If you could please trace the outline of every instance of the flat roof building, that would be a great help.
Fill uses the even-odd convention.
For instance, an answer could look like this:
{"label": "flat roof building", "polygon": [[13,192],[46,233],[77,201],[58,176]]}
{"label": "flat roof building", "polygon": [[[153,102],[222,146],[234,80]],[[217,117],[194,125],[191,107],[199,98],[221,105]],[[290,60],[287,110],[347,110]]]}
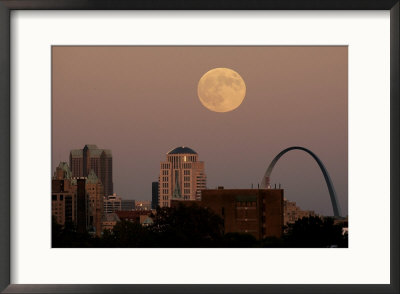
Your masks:
{"label": "flat roof building", "polygon": [[96,145],[90,144],[86,144],[83,149],[75,149],[70,151],[69,164],[73,177],[87,177],[92,169],[103,185],[103,196],[113,195],[113,184],[112,175],[113,171],[112,166],[112,157],[111,150],[103,149],[99,149]]}
{"label": "flat roof building", "polygon": [[247,233],[252,235],[258,240],[270,237],[280,238],[282,236],[284,215],[283,212],[283,189],[217,189],[213,190],[209,189],[202,191],[201,201],[192,201],[188,202],[176,200],[172,200],[171,205],[173,207],[181,203],[185,205],[198,205],[211,210],[222,218],[224,222],[224,233]]}

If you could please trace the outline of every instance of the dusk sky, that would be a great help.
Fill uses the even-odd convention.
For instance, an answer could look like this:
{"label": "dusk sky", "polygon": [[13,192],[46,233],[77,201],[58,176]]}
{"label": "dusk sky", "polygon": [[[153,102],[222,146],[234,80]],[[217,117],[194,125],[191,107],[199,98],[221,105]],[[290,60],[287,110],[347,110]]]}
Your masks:
{"label": "dusk sky", "polygon": [[[348,213],[348,50],[345,46],[335,47],[198,47],[129,46],[125,47],[52,47],[52,173],[60,161],[69,162],[69,150],[82,149],[85,144],[95,144],[102,149],[111,149],[113,157],[113,172],[114,192],[126,199],[151,200],[151,181],[157,181],[161,162],[165,160],[167,151],[179,146],[187,146],[199,153],[199,160],[204,161],[208,188],[223,186],[227,188],[256,188],[269,164],[278,153],[287,147],[300,146],[310,149],[322,160],[331,176],[344,216]],[[271,183],[281,184],[286,199],[296,202],[303,209],[312,210],[325,215],[333,215],[329,194],[321,171],[311,156],[301,151],[295,150],[284,155],[278,162],[271,176]],[[240,74],[246,84],[246,95],[242,104],[233,111],[222,113],[210,111],[202,105],[197,94],[198,81],[207,71],[219,67],[230,68]]]}

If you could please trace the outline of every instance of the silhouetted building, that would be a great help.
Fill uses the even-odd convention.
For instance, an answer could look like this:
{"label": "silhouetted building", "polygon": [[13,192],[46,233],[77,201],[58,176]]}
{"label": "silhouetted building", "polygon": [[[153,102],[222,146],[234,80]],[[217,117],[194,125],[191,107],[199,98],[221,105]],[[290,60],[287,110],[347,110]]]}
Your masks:
{"label": "silhouetted building", "polygon": [[80,233],[85,233],[87,230],[87,203],[85,184],[86,180],[83,178],[78,178],[77,181],[77,232]]}
{"label": "silhouetted building", "polygon": [[222,218],[224,222],[224,233],[247,233],[252,235],[258,239],[263,239],[269,237],[281,238],[283,230],[283,189],[217,189],[215,190],[203,190],[201,201],[186,201],[172,200],[171,206],[174,207],[180,203],[187,205],[198,205],[211,210]]}
{"label": "silhouetted building", "polygon": [[204,162],[198,161],[198,154],[190,148],[186,147],[178,147],[167,153],[167,160],[160,163],[159,186],[159,199],[158,203],[160,207],[169,207],[171,199],[192,200],[201,200],[201,190],[206,189],[206,176],[204,170]]}
{"label": "silhouetted building", "polygon": [[152,182],[152,209],[156,209],[159,204],[158,203],[159,186],[159,182]]}
{"label": "silhouetted building", "polygon": [[111,150],[100,149],[95,145],[85,145],[83,149],[76,149],[70,151],[70,166],[72,173],[72,177],[87,177],[90,171],[92,169],[100,180],[104,187],[104,195],[102,196],[113,195],[112,164],[112,157]]}

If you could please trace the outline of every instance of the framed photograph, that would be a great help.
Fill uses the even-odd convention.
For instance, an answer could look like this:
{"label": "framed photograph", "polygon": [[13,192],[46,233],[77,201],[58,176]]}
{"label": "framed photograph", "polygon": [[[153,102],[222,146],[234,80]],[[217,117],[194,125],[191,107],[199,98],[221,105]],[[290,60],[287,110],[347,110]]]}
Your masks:
{"label": "framed photograph", "polygon": [[54,3],[43,1],[0,1],[1,66],[2,140],[1,215],[1,288],[4,293],[64,292],[167,293],[276,293],[398,293],[399,289],[399,188],[399,1],[391,1],[267,2],[223,2],[161,3],[100,1],[93,5],[84,1],[65,1]]}

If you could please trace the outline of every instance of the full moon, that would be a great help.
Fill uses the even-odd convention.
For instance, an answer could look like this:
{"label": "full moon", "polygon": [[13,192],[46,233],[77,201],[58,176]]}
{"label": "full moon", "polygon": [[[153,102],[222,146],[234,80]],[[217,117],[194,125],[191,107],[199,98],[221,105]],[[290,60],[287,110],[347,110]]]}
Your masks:
{"label": "full moon", "polygon": [[246,92],[246,86],[244,81],[240,75],[234,70],[227,68],[214,68],[203,75],[199,81],[198,86],[198,97],[203,106],[212,111],[217,112],[228,112],[237,108],[244,100]]}

